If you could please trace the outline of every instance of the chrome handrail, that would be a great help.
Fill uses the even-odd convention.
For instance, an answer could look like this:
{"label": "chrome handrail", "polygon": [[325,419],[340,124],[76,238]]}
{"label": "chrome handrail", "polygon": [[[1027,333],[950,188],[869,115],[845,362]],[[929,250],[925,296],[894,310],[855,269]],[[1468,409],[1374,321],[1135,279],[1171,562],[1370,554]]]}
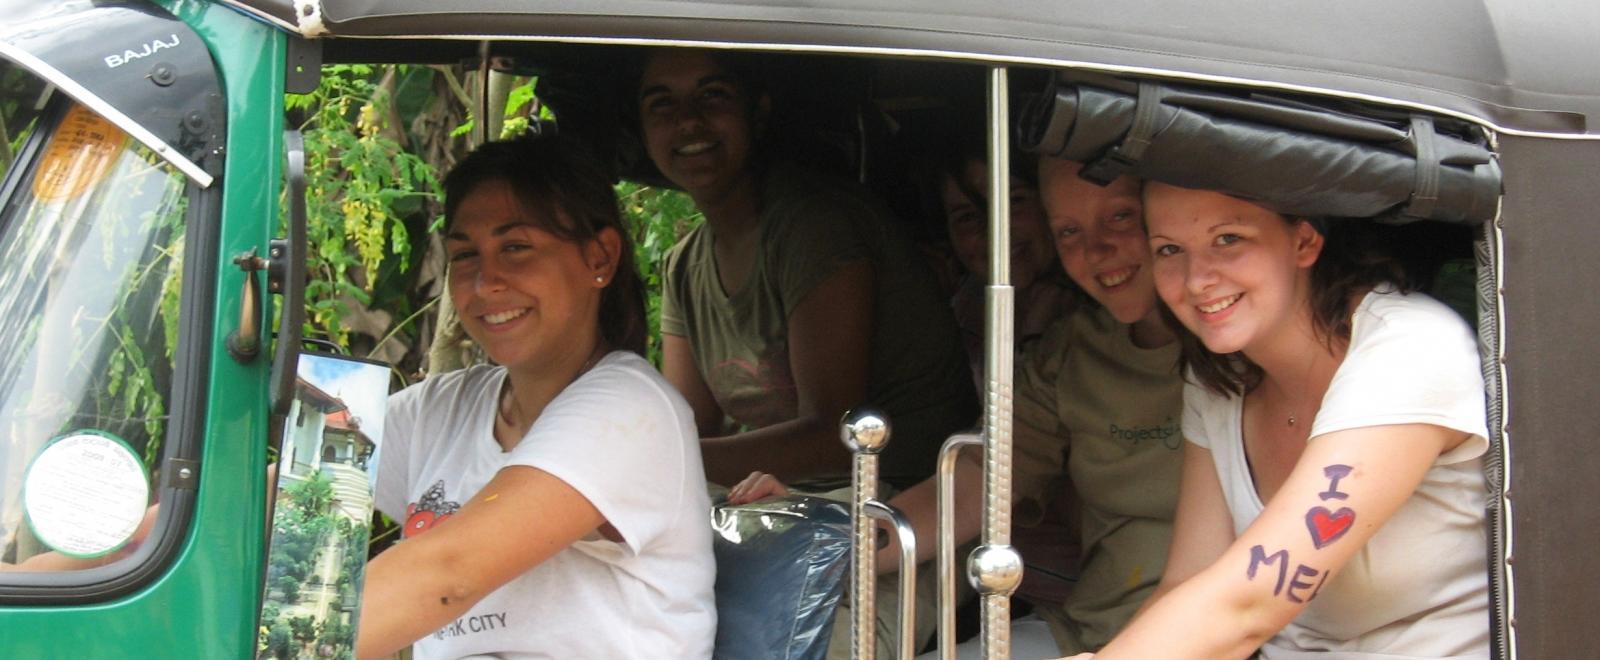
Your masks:
{"label": "chrome handrail", "polygon": [[900,658],[908,660],[916,656],[915,608],[917,566],[915,533],[908,519],[895,507],[876,501],[864,502],[864,511],[869,517],[889,523],[900,544],[900,563],[898,581],[899,601],[898,605],[899,635],[897,642]]}
{"label": "chrome handrail", "polygon": [[938,526],[936,539],[939,618],[937,632],[939,656],[941,660],[954,660],[956,651],[955,628],[955,571],[954,472],[961,449],[970,446],[982,446],[982,436],[975,434],[958,434],[950,437],[941,448],[938,463],[937,502]]}

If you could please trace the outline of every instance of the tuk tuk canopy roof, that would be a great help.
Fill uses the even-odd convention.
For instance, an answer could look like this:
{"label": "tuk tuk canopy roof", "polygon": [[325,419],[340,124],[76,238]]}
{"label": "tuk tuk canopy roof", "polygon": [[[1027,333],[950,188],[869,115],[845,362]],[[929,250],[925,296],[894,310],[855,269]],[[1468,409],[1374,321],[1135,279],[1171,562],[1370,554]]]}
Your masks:
{"label": "tuk tuk canopy roof", "polygon": [[1585,135],[1600,119],[1600,50],[1592,36],[1600,21],[1600,4],[1589,0],[1376,0],[1176,3],[1165,0],[1086,2],[1082,0],[1007,0],[977,4],[966,0],[597,0],[579,3],[545,0],[301,0],[299,13],[293,0],[225,0],[234,5],[308,37],[493,39],[701,43],[714,45],[934,57],[1000,64],[1063,66],[1244,83],[1426,107],[1487,123],[1503,132]]}

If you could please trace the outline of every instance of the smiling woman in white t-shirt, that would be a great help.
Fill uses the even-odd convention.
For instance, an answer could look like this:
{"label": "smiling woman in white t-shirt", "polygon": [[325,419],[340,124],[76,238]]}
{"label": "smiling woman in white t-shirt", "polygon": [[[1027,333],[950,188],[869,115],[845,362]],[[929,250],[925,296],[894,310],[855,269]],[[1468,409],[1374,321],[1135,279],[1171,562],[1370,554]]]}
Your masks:
{"label": "smiling woman in white t-shirt", "polygon": [[1487,446],[1483,382],[1473,333],[1456,313],[1421,293],[1408,293],[1404,268],[1380,257],[1379,245],[1355,240],[1370,231],[1354,222],[1326,229],[1220,193],[1148,183],[1145,206],[1158,293],[1186,331],[1181,338],[1188,374],[1182,430],[1187,442],[1172,549],[1162,584],[1139,616],[1095,658],[1245,658],[1258,650],[1268,660],[1332,653],[1341,658],[1487,658],[1489,630],[1482,458]]}
{"label": "smiling woman in white t-shirt", "polygon": [[376,490],[377,507],[403,524],[403,539],[367,566],[358,643],[361,658],[386,654],[413,643],[417,658],[496,657],[507,658],[710,657],[715,628],[714,567],[707,525],[709,506],[691,409],[643,358],[645,323],[642,289],[608,175],[575,140],[552,136],[486,144],[462,161],[445,181],[450,293],[463,328],[496,363],[434,376],[391,397]]}

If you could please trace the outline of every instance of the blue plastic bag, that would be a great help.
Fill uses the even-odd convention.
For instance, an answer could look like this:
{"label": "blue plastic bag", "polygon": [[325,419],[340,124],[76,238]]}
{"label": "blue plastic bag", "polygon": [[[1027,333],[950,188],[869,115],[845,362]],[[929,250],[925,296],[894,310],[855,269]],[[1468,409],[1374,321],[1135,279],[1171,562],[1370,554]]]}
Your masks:
{"label": "blue plastic bag", "polygon": [[711,511],[718,574],[715,587],[719,620],[714,658],[730,660],[811,660],[825,658],[836,608],[843,593],[850,556],[850,524],[848,507],[841,503],[809,496],[790,496],[734,506],[718,505]]}

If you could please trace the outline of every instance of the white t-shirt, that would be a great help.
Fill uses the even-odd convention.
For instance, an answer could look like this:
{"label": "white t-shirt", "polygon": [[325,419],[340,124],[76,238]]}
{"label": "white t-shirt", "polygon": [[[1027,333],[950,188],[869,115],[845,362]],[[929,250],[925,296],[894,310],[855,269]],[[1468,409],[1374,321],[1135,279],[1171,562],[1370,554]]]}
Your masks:
{"label": "white t-shirt", "polygon": [[[1366,295],[1353,314],[1350,349],[1334,375],[1309,437],[1360,427],[1414,423],[1431,424],[1468,433],[1472,436],[1435,460],[1418,489],[1337,575],[1325,584],[1301,614],[1262,648],[1262,657],[1272,660],[1309,658],[1311,652],[1337,652],[1341,658],[1485,658],[1490,654],[1485,515],[1488,498],[1481,457],[1487,449],[1484,387],[1474,334],[1453,311],[1427,296],[1382,289]],[[1264,510],[1246,461],[1241,430],[1242,398],[1217,396],[1190,382],[1185,389],[1184,435],[1211,452],[1237,534],[1241,534]]]}
{"label": "white t-shirt", "polygon": [[505,453],[493,437],[493,420],[506,369],[481,365],[430,378],[390,397],[375,497],[377,507],[402,524],[406,538],[423,533],[459,508],[506,466],[528,465],[550,473],[584,495],[625,540],[617,544],[594,532],[486,596],[458,620],[414,643],[418,658],[710,658],[715,633],[714,574],[708,499],[692,412],[680,395],[641,357],[621,351],[610,353],[552,400],[520,443]]}

